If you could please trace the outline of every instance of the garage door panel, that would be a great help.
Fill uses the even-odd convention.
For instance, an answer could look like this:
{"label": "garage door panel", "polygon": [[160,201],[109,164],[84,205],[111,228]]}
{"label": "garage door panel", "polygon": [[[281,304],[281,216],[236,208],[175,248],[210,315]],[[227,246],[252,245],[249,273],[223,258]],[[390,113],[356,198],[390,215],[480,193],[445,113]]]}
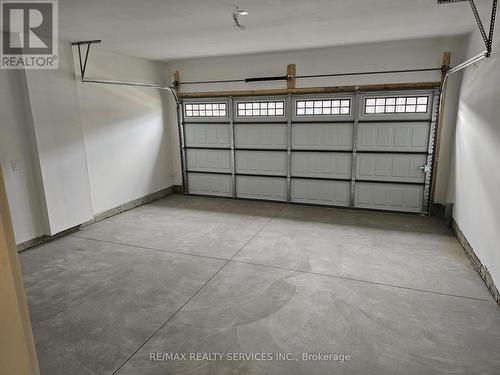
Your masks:
{"label": "garage door panel", "polygon": [[425,175],[421,167],[425,165],[427,157],[426,155],[398,154],[367,154],[359,153],[357,157],[356,180],[404,182],[424,183],[425,179]]}
{"label": "garage door panel", "polygon": [[230,147],[230,129],[228,124],[185,124],[185,142],[187,147],[201,147],[224,148]]}
{"label": "garage door panel", "polygon": [[[388,127],[386,128],[381,128],[377,130],[376,130],[375,134],[376,136],[376,140],[375,144],[380,147],[385,147],[392,146],[393,129]],[[396,131],[397,133],[397,128]]]}
{"label": "garage door panel", "polygon": [[188,171],[214,172],[231,173],[231,154],[229,150],[220,150],[188,149],[186,153]]}
{"label": "garage door panel", "polygon": [[234,124],[235,140],[235,147],[240,148],[272,149],[287,149],[287,124]]}
{"label": "garage door panel", "polygon": [[351,179],[352,161],[352,154],[348,153],[302,152],[294,152],[292,155],[292,159],[291,172],[292,176],[303,177],[335,178],[340,179]]}
{"label": "garage door panel", "polygon": [[301,123],[292,125],[292,149],[318,150],[352,150],[353,138],[353,123]]}
{"label": "garage door panel", "polygon": [[[184,128],[185,159],[183,165],[187,171],[187,181],[190,193],[219,196],[337,206],[420,213],[427,205],[424,201],[428,181],[422,167],[427,164],[432,126],[432,113],[435,109],[432,90],[396,90],[391,92],[360,92],[356,98],[349,93],[349,113],[340,114],[345,105],[333,101],[332,95],[321,94],[292,95],[291,99],[283,95],[228,99],[215,98],[204,103],[197,101],[198,106],[205,105],[204,118],[200,107],[196,118],[187,118]],[[226,104],[224,116],[214,117],[213,104]],[[273,104],[280,103],[280,113],[269,111]],[[212,112],[207,111],[207,104],[212,104]]]}
{"label": "garage door panel", "polygon": [[359,123],[359,134],[357,142],[357,147],[359,151],[383,151],[418,152],[426,152],[428,148],[429,133],[430,129],[430,124],[426,122],[396,122],[392,123]]}
{"label": "garage door panel", "polygon": [[350,182],[346,181],[336,181],[301,179],[292,179],[291,189],[291,198],[292,202],[340,206],[349,206],[350,200]]}
{"label": "garage door panel", "polygon": [[232,197],[232,180],[231,175],[226,175],[195,173],[188,173],[188,177],[189,193],[194,194],[206,195],[223,196]]}
{"label": "garage door panel", "polygon": [[420,212],[422,207],[423,191],[423,186],[420,185],[383,183],[361,182],[357,182],[355,190],[355,207],[360,208],[364,208],[410,212]]}
{"label": "garage door panel", "polygon": [[426,126],[414,127],[412,128],[412,132],[408,136],[409,139],[411,136],[411,142],[408,142],[415,147],[418,147],[424,150],[428,149],[430,123],[425,123]]}
{"label": "garage door panel", "polygon": [[236,151],[235,155],[236,173],[249,174],[276,175],[286,176],[286,172],[287,156],[286,152],[272,151]]}
{"label": "garage door panel", "polygon": [[236,193],[237,197],[244,198],[269,200],[286,201],[286,196],[287,182],[286,178],[272,177],[246,176],[236,176]]}

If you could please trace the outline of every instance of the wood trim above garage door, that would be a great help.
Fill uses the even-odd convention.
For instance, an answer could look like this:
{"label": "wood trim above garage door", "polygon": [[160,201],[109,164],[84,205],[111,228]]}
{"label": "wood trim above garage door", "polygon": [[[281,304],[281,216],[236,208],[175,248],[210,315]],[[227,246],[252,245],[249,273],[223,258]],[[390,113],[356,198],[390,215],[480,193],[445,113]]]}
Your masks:
{"label": "wood trim above garage door", "polygon": [[183,99],[194,98],[207,98],[228,97],[251,96],[288,95],[286,94],[312,94],[335,93],[351,93],[357,91],[367,91],[404,90],[432,90],[440,88],[440,82],[416,82],[412,83],[403,83],[377,84],[354,86],[342,86],[320,87],[281,89],[248,90],[228,91],[191,92],[179,92],[178,97]]}

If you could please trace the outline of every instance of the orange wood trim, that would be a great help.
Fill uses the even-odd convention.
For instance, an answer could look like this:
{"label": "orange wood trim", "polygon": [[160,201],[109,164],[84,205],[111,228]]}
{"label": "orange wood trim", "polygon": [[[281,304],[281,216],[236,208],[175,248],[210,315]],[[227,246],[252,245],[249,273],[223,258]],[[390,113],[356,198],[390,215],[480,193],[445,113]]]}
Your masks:
{"label": "orange wood trim", "polygon": [[[294,64],[288,64],[287,69],[287,76],[289,77],[287,80],[287,89],[295,89],[296,87],[296,78],[295,80],[296,72],[296,65]],[[292,77],[294,78],[289,78]]]}
{"label": "orange wood trim", "polygon": [[358,91],[384,91],[388,90],[435,89],[440,87],[440,82],[417,82],[413,83],[376,84],[355,86],[341,86],[319,87],[284,89],[270,89],[252,90],[230,91],[191,92],[181,92],[177,95],[182,98],[196,98],[215,97],[238,96],[266,96],[275,95],[298,94],[310,94],[333,93],[341,93]]}
{"label": "orange wood trim", "polygon": [[439,116],[436,131],[436,136],[434,158],[434,166],[432,186],[430,201],[431,206],[434,202],[436,187],[437,176],[440,158],[441,143],[442,133],[442,129],[444,118],[445,105],[446,97],[446,87],[442,87],[444,82],[447,70],[450,68],[451,54],[450,52],[444,52],[442,60],[442,65],[443,69],[440,87],[443,90],[441,96],[439,106]]}

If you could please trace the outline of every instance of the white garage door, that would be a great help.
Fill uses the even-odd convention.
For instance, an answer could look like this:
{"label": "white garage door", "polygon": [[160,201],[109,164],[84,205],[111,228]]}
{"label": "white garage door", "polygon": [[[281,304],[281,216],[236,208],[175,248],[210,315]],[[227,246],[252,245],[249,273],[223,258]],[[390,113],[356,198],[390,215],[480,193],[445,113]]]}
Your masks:
{"label": "white garage door", "polygon": [[402,91],[398,92],[373,92],[345,94],[260,97],[191,99],[183,101],[181,129],[182,138],[184,187],[189,194],[205,195],[382,210],[424,213],[428,211],[433,158],[434,131],[436,124],[437,93],[433,91]]}

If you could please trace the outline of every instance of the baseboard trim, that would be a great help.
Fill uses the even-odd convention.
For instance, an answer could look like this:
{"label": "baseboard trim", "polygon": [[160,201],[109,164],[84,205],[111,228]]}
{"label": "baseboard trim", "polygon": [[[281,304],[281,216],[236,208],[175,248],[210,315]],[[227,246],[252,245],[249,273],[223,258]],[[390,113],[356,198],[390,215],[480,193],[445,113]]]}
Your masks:
{"label": "baseboard trim", "polygon": [[140,206],[154,201],[165,197],[174,193],[174,185],[169,187],[161,190],[154,193],[150,194],[129,202],[95,215],[93,219],[80,225],[80,228],[83,228],[87,226],[98,222],[108,218]]}
{"label": "baseboard trim", "polygon": [[431,214],[432,216],[436,216],[440,218],[444,218],[444,216],[445,208],[443,204],[435,203],[433,203],[431,207]]}
{"label": "baseboard trim", "polygon": [[30,240],[29,240],[17,245],[17,249],[19,253],[23,251],[37,246],[42,244],[56,239],[72,233],[76,231],[81,227],[79,226],[75,226],[77,227],[70,228],[57,234],[53,235],[43,235]]}
{"label": "baseboard trim", "polygon": [[470,259],[474,267],[481,277],[494,299],[496,303],[500,306],[500,295],[499,291],[494,283],[492,278],[486,266],[485,267],[475,253],[472,247],[462,232],[460,228],[454,219],[452,219],[451,224],[452,229],[455,235],[459,242],[462,246]]}
{"label": "baseboard trim", "polygon": [[173,185],[169,187],[126,203],[101,213],[95,215],[93,219],[55,235],[44,235],[22,243],[17,245],[18,252],[20,252],[72,233],[80,229],[108,218],[140,206],[176,193],[182,192],[182,187],[179,185]]}

